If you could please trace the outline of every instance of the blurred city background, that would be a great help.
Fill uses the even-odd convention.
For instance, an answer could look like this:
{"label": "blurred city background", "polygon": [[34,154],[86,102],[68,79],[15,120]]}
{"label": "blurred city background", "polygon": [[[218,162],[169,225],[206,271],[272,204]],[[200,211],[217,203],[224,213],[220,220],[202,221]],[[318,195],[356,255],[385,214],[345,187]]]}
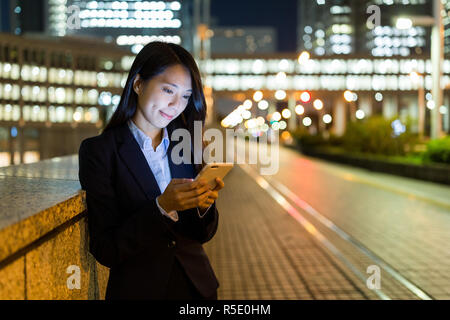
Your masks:
{"label": "blurred city background", "polygon": [[[222,229],[206,248],[221,282],[219,298],[230,299],[286,298],[291,299],[450,299],[450,231],[450,114],[450,1],[444,0],[225,0],[142,1],[0,0],[0,159],[1,175],[27,177],[27,170],[62,174],[65,180],[77,179],[76,170],[58,171],[65,165],[77,165],[75,156],[83,139],[99,134],[116,108],[133,59],[146,43],[159,40],[180,44],[193,54],[201,70],[208,108],[207,126],[223,129],[240,129],[248,144],[257,143],[258,137],[280,135],[280,171],[275,175],[264,177],[255,173],[258,166],[238,165],[228,177],[218,205],[223,212]],[[382,269],[384,287],[374,289],[367,285],[368,265]],[[12,166],[35,163],[35,167]]]}
{"label": "blurred city background", "polygon": [[[404,149],[424,151],[428,137],[438,138],[449,132],[449,106],[450,61],[442,59],[450,50],[450,37],[446,36],[450,21],[447,15],[450,4],[443,0],[441,21],[444,39],[435,39],[441,75],[441,86],[433,89],[432,37],[433,15],[433,1],[420,0],[360,1],[215,1],[87,1],[59,0],[13,1],[1,0],[0,80],[0,165],[20,164],[75,153],[81,140],[100,131],[119,102],[121,91],[134,56],[144,44],[156,39],[180,44],[194,54],[201,68],[210,110],[208,121],[222,122],[223,127],[243,127],[255,136],[270,130],[279,130],[285,142],[291,142],[290,137],[304,138],[306,144],[311,143],[309,135],[317,138],[312,143],[345,144],[364,123],[379,131],[392,126],[396,135],[404,135],[404,140],[385,136],[386,141],[374,141],[373,146],[362,146],[367,141],[350,141],[352,151],[366,151],[404,155]],[[374,5],[379,9],[379,17],[371,17],[377,11],[368,11]],[[349,128],[347,139],[341,138]],[[420,161],[411,155],[410,159]]]}

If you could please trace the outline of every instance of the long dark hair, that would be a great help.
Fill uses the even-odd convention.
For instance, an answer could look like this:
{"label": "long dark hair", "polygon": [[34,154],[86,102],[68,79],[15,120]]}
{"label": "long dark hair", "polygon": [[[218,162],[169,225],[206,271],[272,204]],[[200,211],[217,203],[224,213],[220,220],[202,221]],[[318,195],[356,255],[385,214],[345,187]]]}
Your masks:
{"label": "long dark hair", "polygon": [[[122,125],[132,118],[137,108],[138,97],[133,88],[133,82],[138,74],[143,81],[149,80],[153,77],[163,73],[168,67],[179,64],[187,68],[190,72],[192,88],[192,94],[185,109],[177,118],[170,122],[167,128],[170,135],[175,128],[184,128],[189,130],[192,140],[194,137],[194,121],[202,121],[202,128],[204,127],[206,112],[206,104],[202,84],[200,72],[194,59],[190,53],[182,47],[176,44],[157,41],[146,44],[135,58],[128,75],[127,81],[123,90],[119,104],[103,131],[109,130],[115,127]],[[202,158],[202,165],[194,165],[197,172],[202,168],[204,164]],[[202,137],[202,150],[204,145]],[[195,145],[193,140],[191,145]]]}

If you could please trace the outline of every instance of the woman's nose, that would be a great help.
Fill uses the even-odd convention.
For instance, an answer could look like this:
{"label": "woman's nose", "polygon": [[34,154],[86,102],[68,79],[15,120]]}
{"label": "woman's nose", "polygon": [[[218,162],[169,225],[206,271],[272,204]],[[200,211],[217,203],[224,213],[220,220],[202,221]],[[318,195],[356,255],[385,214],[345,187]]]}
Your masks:
{"label": "woman's nose", "polygon": [[180,98],[177,96],[175,96],[170,100],[169,105],[169,106],[173,107],[177,107],[180,102]]}

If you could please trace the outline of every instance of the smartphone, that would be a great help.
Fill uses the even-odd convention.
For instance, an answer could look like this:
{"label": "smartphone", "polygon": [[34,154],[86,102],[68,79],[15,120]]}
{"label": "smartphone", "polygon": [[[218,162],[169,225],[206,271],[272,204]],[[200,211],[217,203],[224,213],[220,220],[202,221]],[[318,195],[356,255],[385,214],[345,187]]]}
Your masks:
{"label": "smartphone", "polygon": [[229,171],[233,168],[233,163],[210,163],[206,165],[203,168],[196,177],[195,180],[198,180],[200,177],[205,179],[208,183],[212,190],[216,187],[216,183],[215,178],[218,177],[222,179],[226,176]]}

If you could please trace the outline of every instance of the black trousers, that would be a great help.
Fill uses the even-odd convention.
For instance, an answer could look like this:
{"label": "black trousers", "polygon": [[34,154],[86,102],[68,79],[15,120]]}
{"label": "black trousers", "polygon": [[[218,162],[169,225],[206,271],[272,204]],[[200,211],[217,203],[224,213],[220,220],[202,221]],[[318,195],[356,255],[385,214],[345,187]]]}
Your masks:
{"label": "black trousers", "polygon": [[203,297],[199,292],[187,275],[176,257],[174,264],[169,280],[168,285],[166,289],[165,300],[217,300],[217,290],[213,295],[209,297]]}

